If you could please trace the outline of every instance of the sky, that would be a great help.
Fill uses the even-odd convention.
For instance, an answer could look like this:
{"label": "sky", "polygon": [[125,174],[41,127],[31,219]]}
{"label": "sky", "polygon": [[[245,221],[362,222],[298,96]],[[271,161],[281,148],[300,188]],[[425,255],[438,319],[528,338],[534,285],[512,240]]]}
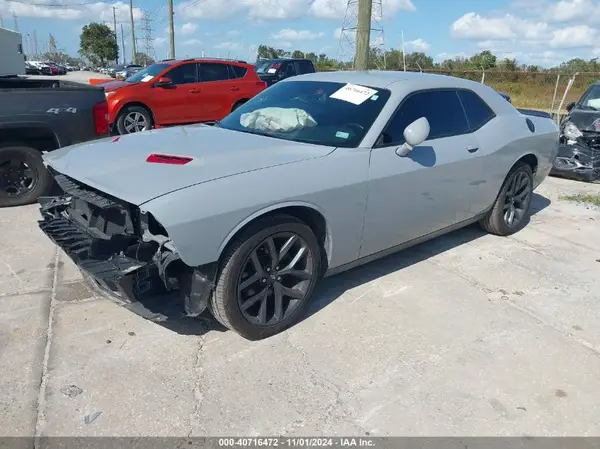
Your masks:
{"label": "sky", "polygon": [[[600,32],[600,0],[374,0],[372,41],[375,46],[400,49],[403,41],[406,51],[422,51],[439,61],[457,56],[469,56],[482,50],[490,50],[500,57],[516,58],[520,62],[550,67],[575,57],[589,59],[600,55],[600,46],[596,46]],[[215,56],[254,60],[257,46],[261,44],[283,49],[322,53],[344,59],[352,50],[345,38],[353,33],[341,30],[352,26],[357,0],[175,0],[176,57]],[[89,0],[0,0],[0,11],[4,28],[15,29],[15,18],[19,31],[23,33],[25,50],[33,53],[34,30],[40,51],[47,47],[50,33],[55,38],[57,48],[76,56],[82,26],[92,21],[104,22],[112,28],[114,7],[120,40],[121,24],[124,30],[126,55],[132,54],[128,1],[108,2]],[[150,29],[156,59],[168,58],[168,13],[167,0],[133,0],[136,37],[139,51],[146,51],[145,28]]]}

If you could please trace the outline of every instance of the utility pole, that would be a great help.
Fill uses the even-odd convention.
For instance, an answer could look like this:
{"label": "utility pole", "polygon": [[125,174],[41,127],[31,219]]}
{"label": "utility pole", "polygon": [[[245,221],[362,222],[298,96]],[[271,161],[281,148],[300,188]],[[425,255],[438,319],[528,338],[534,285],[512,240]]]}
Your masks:
{"label": "utility pole", "polygon": [[[113,12],[113,20],[115,39],[115,44],[118,50],[118,48],[118,42],[117,31],[116,12],[116,7],[112,6]],[[118,57],[118,51],[117,52],[116,58],[114,63],[118,65],[119,60]]]}
{"label": "utility pole", "polygon": [[356,70],[368,70],[368,65],[370,45],[371,20],[372,12],[372,0],[359,0],[358,11],[358,16],[356,32],[356,42],[355,65]]}
{"label": "utility pole", "polygon": [[173,0],[168,0],[168,4],[169,12],[168,10],[169,18],[169,30],[170,50],[170,58],[175,58],[175,46],[174,23],[174,13]]}
{"label": "utility pole", "polygon": [[404,40],[403,29],[401,33],[402,44],[402,48],[403,64],[403,71],[406,71],[406,66],[405,49]]}
{"label": "utility pole", "polygon": [[2,14],[0,12],[0,28],[3,28],[4,27]]}
{"label": "utility pole", "polygon": [[19,31],[18,24],[18,18],[15,12],[13,10],[12,15],[12,16],[14,20],[14,30],[18,32]]}
{"label": "utility pole", "polygon": [[135,64],[136,62],[136,49],[135,28],[134,22],[133,7],[133,0],[129,0],[130,12],[131,31],[132,41],[132,63]]}
{"label": "utility pole", "polygon": [[123,64],[126,64],[125,48],[125,44],[123,28],[123,25],[122,22],[120,26],[121,30],[121,34],[122,48]]}
{"label": "utility pole", "polygon": [[34,47],[34,53],[36,58],[37,58],[38,52],[38,46],[37,35],[36,30],[33,31]]}

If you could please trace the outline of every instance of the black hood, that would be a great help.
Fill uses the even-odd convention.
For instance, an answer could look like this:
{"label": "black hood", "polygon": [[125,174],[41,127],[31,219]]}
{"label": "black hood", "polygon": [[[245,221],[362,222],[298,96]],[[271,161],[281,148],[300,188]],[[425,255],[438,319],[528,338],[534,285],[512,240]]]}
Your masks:
{"label": "black hood", "polygon": [[[570,121],[581,131],[591,131],[600,132],[600,111],[595,110],[579,109],[574,109],[569,113],[568,120]],[[593,125],[598,120],[598,126],[597,128]]]}

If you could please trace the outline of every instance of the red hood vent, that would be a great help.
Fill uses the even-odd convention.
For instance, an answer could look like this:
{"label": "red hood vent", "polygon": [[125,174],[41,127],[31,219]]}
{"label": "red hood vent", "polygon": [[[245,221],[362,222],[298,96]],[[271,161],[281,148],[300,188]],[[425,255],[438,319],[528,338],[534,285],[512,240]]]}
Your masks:
{"label": "red hood vent", "polygon": [[151,163],[155,163],[175,165],[183,165],[187,164],[194,159],[190,157],[162,154],[158,154],[154,153],[147,157],[146,162]]}

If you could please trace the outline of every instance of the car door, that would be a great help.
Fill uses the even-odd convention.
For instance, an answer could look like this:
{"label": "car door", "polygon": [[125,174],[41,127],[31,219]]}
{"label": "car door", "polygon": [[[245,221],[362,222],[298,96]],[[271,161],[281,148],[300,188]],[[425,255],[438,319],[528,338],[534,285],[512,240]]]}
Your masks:
{"label": "car door", "polygon": [[[469,152],[479,147],[473,135],[468,133],[468,123],[456,91],[437,89],[420,91],[409,94],[402,102],[372,150],[369,172],[369,188],[361,257],[376,253],[448,227],[465,219],[470,208],[472,189],[463,173],[465,160],[473,155]],[[426,117],[430,124],[430,133],[427,140],[403,157],[396,154],[396,149],[405,142],[403,132],[408,125],[421,117]]]}
{"label": "car door", "polygon": [[201,109],[198,105],[199,101],[196,100],[200,92],[200,87],[198,80],[197,67],[194,62],[179,64],[162,75],[172,80],[172,84],[167,86],[155,86],[153,90],[151,107],[159,124],[180,124],[198,121],[201,115]]}
{"label": "car door", "polygon": [[198,63],[202,94],[201,96],[202,102],[202,121],[215,121],[220,120],[230,113],[235,100],[239,94],[240,88],[235,79],[231,81],[228,65],[224,63],[211,62],[207,63]]}
{"label": "car door", "polygon": [[290,61],[283,63],[281,69],[280,67],[280,72],[283,73],[283,77],[280,79],[284,79],[292,77],[298,74],[296,70],[295,64],[294,61]]}
{"label": "car door", "polygon": [[466,218],[474,217],[489,208],[495,200],[499,190],[498,185],[502,183],[506,175],[506,162],[498,151],[495,142],[488,139],[480,138],[486,131],[486,126],[497,116],[479,95],[468,89],[458,90],[458,95],[467,117],[470,132],[474,138],[473,143],[477,142],[479,150],[475,151],[465,160],[463,173],[470,186],[472,196],[471,205]]}

